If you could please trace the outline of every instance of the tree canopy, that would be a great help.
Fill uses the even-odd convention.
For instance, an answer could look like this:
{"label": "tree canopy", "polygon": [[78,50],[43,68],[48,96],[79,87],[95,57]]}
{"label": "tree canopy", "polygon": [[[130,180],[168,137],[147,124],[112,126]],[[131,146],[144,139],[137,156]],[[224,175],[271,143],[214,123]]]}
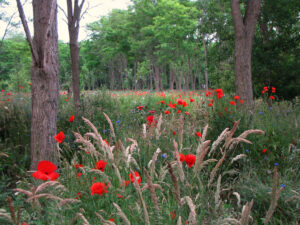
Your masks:
{"label": "tree canopy", "polygon": [[[185,89],[195,89],[203,88],[205,83],[205,70],[207,70],[209,87],[214,88],[221,87],[227,91],[234,92],[234,32],[230,5],[229,1],[221,0],[203,0],[199,1],[177,0],[134,0],[127,10],[114,10],[106,16],[88,25],[91,34],[88,40],[80,42],[80,79],[81,89],[94,89],[103,86],[113,89],[166,89],[170,88]],[[263,86],[273,86],[277,87],[279,97],[287,99],[299,95],[299,56],[299,17],[300,5],[299,1],[280,0],[276,1],[268,0],[262,0],[261,10],[255,30],[252,54],[252,72],[254,87],[254,95],[259,96]],[[19,82],[28,82],[30,52],[22,37],[18,36],[4,39],[3,51],[0,55],[0,67],[1,73],[0,88],[7,88],[14,74],[19,73]],[[61,88],[65,89],[71,85],[70,80],[71,76],[70,55],[67,50],[67,44],[60,41],[59,46],[60,80]],[[241,11],[244,15],[246,1],[241,1]],[[204,43],[207,48],[206,58],[204,52]],[[20,55],[20,51],[26,52]]]}

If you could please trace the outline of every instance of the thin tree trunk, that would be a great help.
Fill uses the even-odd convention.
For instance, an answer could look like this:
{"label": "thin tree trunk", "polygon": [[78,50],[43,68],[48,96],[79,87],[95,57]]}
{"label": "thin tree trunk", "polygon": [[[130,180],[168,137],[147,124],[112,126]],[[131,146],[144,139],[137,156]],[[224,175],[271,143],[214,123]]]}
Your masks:
{"label": "thin tree trunk", "polygon": [[14,17],[16,13],[15,11],[11,16],[8,22],[7,21],[6,29],[5,27],[4,33],[1,40],[0,45],[0,55],[2,51],[2,48],[4,41],[5,38],[7,33],[12,20]]}
{"label": "thin tree trunk", "polygon": [[58,162],[58,156],[56,146],[56,142],[54,138],[57,132],[56,121],[57,123],[58,103],[59,79],[58,60],[58,46],[57,23],[57,5],[56,0],[49,1],[43,0],[33,0],[33,5],[34,37],[32,41],[20,0],[17,0],[18,9],[32,54],[31,78],[32,82],[32,109],[31,132],[31,169],[36,170],[39,161],[46,160],[56,163]]}
{"label": "thin tree trunk", "polygon": [[110,89],[113,90],[114,88],[114,82],[115,78],[114,75],[114,71],[113,62],[110,62],[109,65],[109,69],[110,83]]}
{"label": "thin tree trunk", "polygon": [[254,108],[253,89],[252,80],[251,65],[252,43],[253,41],[255,28],[258,16],[259,16],[261,0],[248,0],[246,4],[246,10],[244,18],[242,18],[240,7],[240,0],[231,0],[231,4],[233,21],[235,34],[235,82],[236,94],[240,96],[244,100],[245,104],[251,108]]}
{"label": "thin tree trunk", "polygon": [[78,117],[80,114],[80,81],[79,62],[79,47],[78,42],[74,40],[70,40],[70,54],[71,58],[72,78],[72,87],[74,103],[75,113]]}
{"label": "thin tree trunk", "polygon": [[204,57],[205,67],[204,71],[205,81],[205,88],[207,92],[208,90],[208,72],[207,53],[206,40],[205,42],[204,34],[202,37],[202,41],[204,48]]}
{"label": "thin tree trunk", "polygon": [[149,75],[149,77],[150,81],[149,79],[150,86],[150,90],[153,90],[153,80],[152,82],[153,76],[153,69],[151,64],[149,67],[149,72],[150,70]]}
{"label": "thin tree trunk", "polygon": [[155,75],[154,79],[155,77],[154,83],[155,81],[155,90],[158,91],[159,91],[159,83],[160,71],[158,66],[154,65],[153,64],[154,72],[154,77]]}
{"label": "thin tree trunk", "polygon": [[170,90],[174,90],[174,70],[171,66],[170,64],[169,73],[169,81],[170,87],[169,85]]}
{"label": "thin tree trunk", "polygon": [[135,60],[134,63],[133,71],[134,73],[134,90],[137,90],[137,60]]}
{"label": "thin tree trunk", "polygon": [[80,61],[79,55],[80,47],[79,49],[78,38],[80,25],[81,13],[82,8],[85,1],[86,0],[82,0],[80,4],[79,4],[78,0],[74,0],[74,6],[72,0],[67,0],[67,15],[69,35],[70,56],[71,56],[72,79],[73,94],[74,104],[75,113],[78,118],[80,114],[80,76],[79,59]]}

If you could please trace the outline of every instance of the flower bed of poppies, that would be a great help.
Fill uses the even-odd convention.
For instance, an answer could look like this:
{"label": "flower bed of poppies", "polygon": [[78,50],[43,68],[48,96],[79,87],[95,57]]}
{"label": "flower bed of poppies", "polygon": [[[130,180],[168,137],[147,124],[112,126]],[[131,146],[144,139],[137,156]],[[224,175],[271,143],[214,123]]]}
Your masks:
{"label": "flower bed of poppies", "polygon": [[[72,109],[72,103],[65,93],[61,92],[57,134],[53,137],[57,141],[60,151],[60,161],[56,165],[48,161],[41,161],[35,171],[27,172],[29,164],[28,159],[23,166],[18,160],[22,154],[19,150],[13,148],[11,143],[20,141],[16,138],[25,134],[13,133],[17,137],[8,138],[2,145],[1,153],[7,155],[0,158],[7,167],[0,168],[8,184],[1,198],[0,220],[14,224],[200,224],[237,224],[246,219],[251,224],[261,224],[269,220],[271,224],[295,224],[299,219],[299,194],[300,190],[298,141],[299,103],[276,102],[276,88],[264,87],[261,99],[257,100],[254,112],[249,112],[240,96],[229,96],[220,89],[206,91],[174,92],[102,92],[84,93],[82,100],[83,118],[76,118]],[[9,94],[9,101],[5,100],[7,95],[2,94],[0,110],[6,115],[1,118],[1,126],[11,133],[20,125],[15,122],[24,120],[22,132],[28,132],[29,102],[24,96],[22,101]],[[14,164],[19,167],[11,176],[7,176],[7,170]],[[22,147],[22,152],[28,155],[28,148]],[[12,151],[17,151],[16,158],[12,159]],[[21,142],[28,143],[28,139],[24,138]],[[8,200],[9,195],[13,200]]]}

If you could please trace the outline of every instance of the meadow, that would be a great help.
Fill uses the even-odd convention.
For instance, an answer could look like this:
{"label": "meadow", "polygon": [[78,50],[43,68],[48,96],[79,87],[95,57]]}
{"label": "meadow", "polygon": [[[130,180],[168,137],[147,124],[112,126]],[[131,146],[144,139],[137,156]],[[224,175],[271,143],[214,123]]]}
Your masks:
{"label": "meadow", "polygon": [[0,224],[110,224],[178,224],[275,224],[298,225],[300,220],[300,183],[299,114],[300,110],[299,97],[290,102],[277,99],[275,88],[265,87],[260,98],[255,100],[255,109],[250,111],[244,106],[242,99],[219,89],[207,91],[161,92],[137,91],[102,91],[83,92],[81,96],[82,118],[74,116],[73,105],[66,92],[60,92],[58,126],[56,139],[60,158],[60,162],[41,162],[36,171],[29,171],[30,161],[30,131],[31,105],[30,96],[23,91],[11,92],[4,91],[0,93],[0,159],[1,167]]}

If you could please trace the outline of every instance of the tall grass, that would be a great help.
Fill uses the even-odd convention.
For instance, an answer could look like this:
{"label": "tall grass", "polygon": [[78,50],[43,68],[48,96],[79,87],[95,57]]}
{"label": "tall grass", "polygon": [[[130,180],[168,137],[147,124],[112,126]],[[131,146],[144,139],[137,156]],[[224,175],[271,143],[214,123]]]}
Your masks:
{"label": "tall grass", "polygon": [[[11,211],[12,207],[20,212],[20,221],[30,224],[183,224],[261,224],[269,220],[271,224],[296,224],[299,219],[299,169],[299,151],[297,147],[299,136],[299,102],[274,102],[271,109],[264,101],[258,100],[255,111],[249,114],[243,106],[233,106],[228,104],[230,97],[215,100],[213,107],[209,107],[207,97],[201,92],[185,93],[165,93],[167,94],[123,92],[114,93],[102,92],[84,93],[82,100],[84,119],[78,118],[71,124],[68,119],[72,113],[72,104],[65,95],[60,97],[60,109],[58,121],[58,130],[64,130],[66,138],[61,145],[61,163],[59,167],[60,178],[54,182],[44,182],[35,180],[26,172],[29,167],[29,138],[23,139],[24,134],[30,130],[30,103],[29,99],[22,103],[17,101],[5,102],[0,105],[1,117],[1,136],[5,142],[1,142],[1,151],[9,156],[0,157],[2,177],[5,186],[2,187],[1,204],[4,208],[0,213],[6,220],[16,225],[16,218]],[[93,182],[103,182],[109,186],[108,193],[102,195],[91,195],[90,188]],[[165,103],[175,102],[179,95],[187,100],[189,107],[179,107],[181,114],[160,102],[164,99]],[[196,155],[195,165],[191,169],[178,158],[178,153]],[[128,174],[138,170],[142,180],[140,187],[136,181],[125,186],[124,181],[129,179]],[[150,115],[149,110],[155,110],[157,126],[142,125],[148,123],[146,117]],[[105,160],[108,164],[103,172],[95,169],[97,160]],[[6,172],[15,165],[18,169],[13,175]],[[277,174],[275,182],[272,172],[275,164]],[[14,201],[7,204],[7,195],[12,197]],[[203,133],[201,138],[195,135],[196,131]],[[83,164],[83,167],[75,168],[73,164]],[[163,113],[167,108],[172,112],[167,115]],[[143,110],[138,110],[137,106],[144,106]],[[190,96],[195,102],[188,102]],[[280,188],[280,196],[275,195]],[[108,140],[108,147],[103,140]],[[10,192],[4,192],[8,187]],[[20,144],[22,149],[16,148]],[[183,113],[189,112],[190,116]]]}

